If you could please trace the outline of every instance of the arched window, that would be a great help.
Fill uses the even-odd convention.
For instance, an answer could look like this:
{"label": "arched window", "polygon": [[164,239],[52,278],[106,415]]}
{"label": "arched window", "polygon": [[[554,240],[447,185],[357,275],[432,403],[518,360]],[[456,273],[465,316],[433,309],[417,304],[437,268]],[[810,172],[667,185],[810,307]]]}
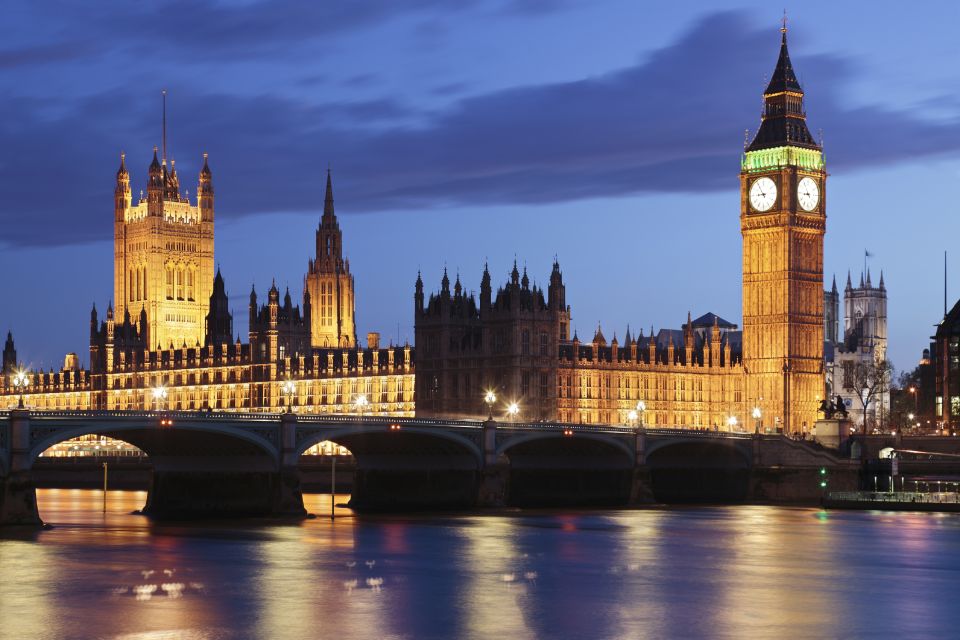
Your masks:
{"label": "arched window", "polygon": [[179,301],[184,299],[184,283],[185,285],[184,269],[182,266],[178,266],[176,270],[176,297]]}
{"label": "arched window", "polygon": [[133,270],[130,270],[129,275],[129,280],[127,285],[128,293],[128,300],[132,302],[134,299],[134,287],[135,283],[134,278],[134,274]]}
{"label": "arched window", "polygon": [[186,274],[187,278],[187,299],[193,302],[194,298],[194,285],[195,275],[194,270],[192,267],[187,270]]}
{"label": "arched window", "polygon": [[168,300],[172,300],[174,296],[174,269],[172,265],[168,265],[166,268],[166,297]]}
{"label": "arched window", "polygon": [[141,279],[142,287],[142,295],[141,299],[146,300],[148,296],[147,291],[148,293],[147,276],[147,270],[145,266],[141,269],[142,275],[142,281]]}

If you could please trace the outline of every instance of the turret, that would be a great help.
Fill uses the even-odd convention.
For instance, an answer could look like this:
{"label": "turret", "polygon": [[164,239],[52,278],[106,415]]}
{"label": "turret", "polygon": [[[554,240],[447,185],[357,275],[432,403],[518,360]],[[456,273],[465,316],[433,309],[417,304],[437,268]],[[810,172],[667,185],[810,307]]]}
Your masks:
{"label": "turret", "polygon": [[212,173],[208,164],[208,155],[205,151],[203,155],[204,163],[199,175],[199,180],[197,190],[198,205],[201,212],[201,220],[204,222],[212,222],[214,214],[214,190],[212,180]]}
{"label": "turret", "polygon": [[225,344],[230,342],[233,334],[232,327],[232,315],[229,311],[229,300],[225,288],[225,282],[218,267],[213,286],[213,291],[209,300],[209,311],[206,317],[206,328],[204,346]]}
{"label": "turret", "polygon": [[99,324],[97,310],[94,302],[91,312],[90,321],[90,338],[92,342],[95,339],[98,333],[99,328]]}
{"label": "turret", "polygon": [[131,203],[130,177],[125,165],[125,154],[121,152],[121,163],[116,175],[115,200],[115,221],[121,222],[125,219],[125,214]]}
{"label": "turret", "polygon": [[480,303],[481,313],[491,310],[492,298],[491,279],[487,264],[485,262],[484,269],[481,281],[480,294]]}
{"label": "turret", "polygon": [[445,266],[443,276],[441,282],[441,293],[442,297],[446,298],[450,298],[450,282],[448,276],[446,267]]}
{"label": "turret", "polygon": [[257,309],[257,295],[255,289],[255,285],[252,285],[249,300],[249,326],[252,330],[256,323]]}
{"label": "turret", "polygon": [[164,186],[163,168],[161,166],[157,155],[158,149],[154,146],[153,158],[148,170],[147,198],[149,215],[156,216],[162,215],[162,205]]}
{"label": "turret", "polygon": [[565,299],[565,287],[563,283],[559,263],[555,260],[553,265],[548,288],[548,305],[550,309],[562,311],[566,308]]}
{"label": "turret", "polygon": [[8,331],[8,333],[4,347],[2,358],[2,373],[9,374],[13,373],[17,365],[17,356],[11,331]]}
{"label": "turret", "polygon": [[423,283],[420,271],[418,270],[417,279],[415,285],[415,313],[422,313],[424,308],[424,294]]}

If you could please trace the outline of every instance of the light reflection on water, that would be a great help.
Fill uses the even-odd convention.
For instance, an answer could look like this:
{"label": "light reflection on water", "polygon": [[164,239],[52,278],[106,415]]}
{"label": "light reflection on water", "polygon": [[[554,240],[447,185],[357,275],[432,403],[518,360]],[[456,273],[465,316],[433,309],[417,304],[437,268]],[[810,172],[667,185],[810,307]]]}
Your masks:
{"label": "light reflection on water", "polygon": [[339,508],[335,522],[329,520],[330,496],[306,495],[307,508],[319,517],[296,524],[210,522],[185,525],[156,524],[131,513],[146,500],[143,492],[111,492],[103,515],[100,491],[54,489],[38,491],[41,514],[55,528],[39,532],[5,531],[0,537],[0,638],[339,638],[456,638],[917,637],[955,634],[960,621],[953,597],[960,580],[960,515],[841,512],[755,506],[579,512],[507,512],[497,515],[389,516],[361,517]]}

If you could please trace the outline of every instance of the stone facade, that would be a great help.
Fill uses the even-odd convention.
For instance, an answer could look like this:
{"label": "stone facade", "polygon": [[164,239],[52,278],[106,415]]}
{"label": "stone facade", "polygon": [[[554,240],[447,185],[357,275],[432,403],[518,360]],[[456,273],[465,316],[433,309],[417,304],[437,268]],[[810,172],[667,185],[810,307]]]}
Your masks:
{"label": "stone facade", "polygon": [[310,321],[311,344],[317,348],[354,347],[356,342],[354,278],[351,274],[349,261],[343,258],[342,234],[335,214],[331,177],[328,169],[323,215],[316,233],[316,256],[309,261],[305,287],[315,308]]}
{"label": "stone facade", "polygon": [[[30,410],[151,410],[280,411],[290,406],[301,413],[368,413],[376,415],[412,416],[414,412],[413,349],[409,346],[381,347],[375,333],[367,348],[360,348],[355,339],[353,279],[342,257],[342,236],[333,213],[331,179],[328,172],[326,202],[318,233],[318,259],[310,261],[302,305],[294,305],[288,289],[282,299],[275,284],[268,290],[266,304],[259,304],[255,290],[250,293],[248,343],[233,337],[233,321],[222,273],[213,274],[213,178],[205,157],[195,206],[180,194],[176,172],[155,156],[149,171],[147,198],[131,207],[129,178],[123,157],[117,176],[115,219],[115,277],[116,309],[111,302],[102,321],[94,305],[90,320],[90,370],[80,370],[74,358],[59,371],[31,372],[25,400]],[[9,398],[3,406],[15,404],[16,392],[12,384],[18,361],[12,335],[8,335],[3,354],[0,395]],[[320,326],[320,340],[313,335],[314,319],[325,312],[337,322]],[[324,282],[338,293],[330,301]],[[154,397],[154,389],[164,388],[163,397]],[[317,287],[318,303],[310,287]]]}
{"label": "stone facade", "polygon": [[114,246],[114,300],[117,317],[122,318],[128,313],[135,319],[145,312],[147,325],[143,330],[143,337],[151,347],[162,348],[198,345],[204,341],[207,302],[211,294],[214,275],[214,195],[211,171],[204,153],[204,164],[199,176],[195,205],[181,193],[178,174],[172,161],[168,170],[166,157],[159,161],[156,147],[149,169],[146,195],[133,205],[129,177],[123,156],[116,176]]}
{"label": "stone facade", "polygon": [[[650,426],[717,428],[725,430],[745,425],[751,408],[745,404],[743,370],[740,364],[740,335],[735,326],[712,314],[688,321],[681,330],[665,329],[648,337],[632,337],[628,327],[622,347],[615,336],[609,345],[599,326],[591,342],[569,337],[571,313],[559,264],[554,262],[546,295],[514,266],[506,283],[493,294],[489,269],[483,269],[479,301],[464,292],[458,275],[452,291],[446,272],[439,291],[425,300],[422,279],[418,276],[415,291],[417,361],[417,415],[424,417],[454,416],[479,419],[492,412],[501,419],[507,406],[516,402],[520,411],[515,420],[538,420],[588,424],[629,424],[640,400],[646,407],[634,420]],[[483,401],[487,391],[493,391],[499,400],[492,408]]]}
{"label": "stone facade", "polygon": [[764,109],[760,127],[745,151],[741,171],[741,229],[743,237],[743,362],[747,376],[746,396],[790,433],[811,429],[817,417],[817,409],[824,392],[823,351],[824,336],[823,241],[826,225],[825,193],[826,171],[821,148],[807,130],[802,89],[791,66],[784,28],[777,66],[764,94]]}

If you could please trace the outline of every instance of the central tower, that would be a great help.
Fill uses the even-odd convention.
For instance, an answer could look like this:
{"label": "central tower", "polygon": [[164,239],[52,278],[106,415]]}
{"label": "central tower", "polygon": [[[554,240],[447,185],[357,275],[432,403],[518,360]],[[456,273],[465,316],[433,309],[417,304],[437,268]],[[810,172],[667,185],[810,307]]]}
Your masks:
{"label": "central tower", "polygon": [[823,394],[823,239],[825,231],[825,167],[821,148],[807,130],[802,90],[790,62],[784,25],[776,68],[764,94],[764,107],[760,128],[743,155],[741,175],[741,226],[743,241],[743,358],[747,380],[748,400],[761,408],[765,426],[781,426],[786,433],[811,429],[816,419],[819,400]]}
{"label": "central tower", "polygon": [[356,345],[354,279],[350,272],[349,260],[344,260],[342,254],[342,234],[334,210],[331,175],[328,169],[323,213],[316,234],[316,258],[309,261],[305,287],[313,307],[311,318],[311,342],[313,347],[352,347]]}

